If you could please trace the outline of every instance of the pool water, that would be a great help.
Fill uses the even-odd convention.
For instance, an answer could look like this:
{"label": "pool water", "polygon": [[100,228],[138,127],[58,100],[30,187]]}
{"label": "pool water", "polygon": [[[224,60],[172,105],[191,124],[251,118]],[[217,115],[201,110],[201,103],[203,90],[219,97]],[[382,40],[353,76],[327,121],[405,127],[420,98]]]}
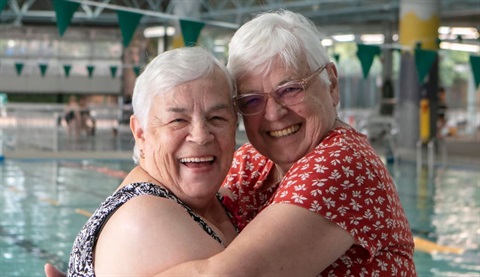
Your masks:
{"label": "pool water", "polygon": [[[0,185],[2,193],[0,199],[0,276],[16,276],[28,277],[44,276],[43,267],[45,263],[49,262],[64,270],[67,266],[69,254],[74,239],[88,217],[106,197],[112,193],[133,165],[132,160],[82,160],[27,159],[23,160],[6,160],[0,163]],[[414,258],[419,276],[480,276],[480,172],[476,166],[461,166],[435,167],[433,172],[426,168],[418,169],[413,162],[404,161],[389,167],[396,181],[399,193],[414,234],[419,240]]]}

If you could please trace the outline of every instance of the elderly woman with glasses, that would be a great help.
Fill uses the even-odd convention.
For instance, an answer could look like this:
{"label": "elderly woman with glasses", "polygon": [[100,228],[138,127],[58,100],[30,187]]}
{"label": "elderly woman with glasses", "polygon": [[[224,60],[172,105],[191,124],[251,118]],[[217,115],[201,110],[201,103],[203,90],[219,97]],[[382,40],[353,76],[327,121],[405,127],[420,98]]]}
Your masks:
{"label": "elderly woman with glasses", "polygon": [[236,152],[232,166],[223,185],[230,190],[237,216],[243,219],[245,228],[223,252],[208,259],[186,263],[165,272],[163,276],[191,276],[197,274],[214,276],[416,276],[413,255],[414,246],[411,231],[392,178],[387,169],[364,136],[338,118],[337,107],[340,101],[337,71],[321,43],[316,27],[303,16],[287,11],[280,11],[260,15],[242,26],[234,35],[229,46],[228,68],[236,80],[238,93],[234,98],[235,107],[243,116],[246,132],[250,142],[240,147]]}

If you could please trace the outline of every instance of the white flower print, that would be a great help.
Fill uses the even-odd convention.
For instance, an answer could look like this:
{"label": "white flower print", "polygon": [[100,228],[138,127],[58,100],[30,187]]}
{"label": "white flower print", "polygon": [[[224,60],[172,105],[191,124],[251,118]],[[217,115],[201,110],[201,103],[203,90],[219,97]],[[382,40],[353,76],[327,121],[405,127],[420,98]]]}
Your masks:
{"label": "white flower print", "polygon": [[352,169],[349,169],[351,168],[347,166],[347,167],[342,166],[342,169],[344,174],[347,178],[354,175],[354,173]]}
{"label": "white flower print", "polygon": [[350,206],[351,206],[353,210],[358,211],[359,211],[363,206],[358,203],[355,199],[351,199]]}
{"label": "white flower print", "polygon": [[373,200],[370,198],[366,198],[365,200],[364,198],[364,202],[366,205],[370,205],[373,204]]}
{"label": "white flower print", "polygon": [[328,209],[332,208],[330,207],[335,207],[335,200],[334,202],[331,198],[327,198],[323,197],[322,199],[325,206],[327,206]]}
{"label": "white flower print", "polygon": [[322,190],[318,189],[315,189],[311,190],[310,194],[315,197],[319,195],[322,195]]}
{"label": "white flower print", "polygon": [[328,167],[322,164],[315,164],[314,168],[315,172],[320,173],[325,173],[326,170],[328,170]]}
{"label": "white flower print", "polygon": [[303,180],[305,180],[309,178],[310,174],[309,172],[305,172],[301,174],[299,174],[299,177]]}
{"label": "white flower print", "polygon": [[302,185],[298,185],[294,186],[294,190],[297,191],[305,191],[306,189],[306,188],[305,184],[300,184]]}
{"label": "white flower print", "polygon": [[254,164],[250,162],[247,162],[245,166],[245,169],[251,171],[254,169]]}
{"label": "white flower print", "polygon": [[366,177],[362,175],[357,175],[359,176],[356,176],[355,180],[360,187],[362,184],[364,184],[364,182],[366,178]]}
{"label": "white flower print", "polygon": [[318,157],[314,159],[316,163],[317,164],[321,164],[325,162],[326,160],[327,159],[323,156],[319,156],[321,157]]}
{"label": "white flower print", "polygon": [[311,204],[310,210],[314,212],[319,212],[322,208],[322,207],[318,201],[316,200],[314,200]]}
{"label": "white flower print", "polygon": [[378,218],[382,218],[384,217],[384,213],[382,209],[379,207],[374,206],[373,209],[374,207],[374,211],[377,217]]}
{"label": "white flower print", "polygon": [[339,171],[335,169],[333,172],[332,171],[329,177],[329,179],[337,180],[341,178],[341,176],[339,172],[337,172]]}
{"label": "white flower print", "polygon": [[348,207],[341,205],[343,206],[340,206],[337,210],[341,216],[345,216],[345,215],[349,209]]}
{"label": "white flower print", "polygon": [[318,187],[323,187],[326,181],[328,181],[328,179],[315,179],[312,181],[312,185]]}
{"label": "white flower print", "polygon": [[375,202],[381,205],[385,200],[386,199],[381,196],[380,196],[376,198]]}
{"label": "white flower print", "polygon": [[366,170],[366,174],[369,180],[373,180],[375,175],[374,175],[373,171],[372,173],[368,167]]}
{"label": "white flower print", "polygon": [[304,203],[305,199],[306,200],[308,199],[302,195],[297,193],[293,193],[293,196],[290,198],[293,199],[295,203]]}
{"label": "white flower print", "polygon": [[363,217],[367,219],[372,219],[373,217],[373,215],[371,211],[369,210],[371,209],[367,209],[364,214]]}
{"label": "white flower print", "polygon": [[326,191],[327,193],[334,194],[338,191],[338,188],[333,186],[329,187]]}
{"label": "white flower print", "polygon": [[346,156],[344,159],[345,162],[347,163],[351,163],[353,159],[354,158],[350,156]]}
{"label": "white flower print", "polygon": [[328,212],[325,214],[325,218],[331,221],[333,221],[337,216],[336,214],[332,214],[332,212]]}
{"label": "white flower print", "polygon": [[349,182],[349,180],[344,180],[344,181],[341,185],[345,190],[350,188],[354,186],[354,184]]}

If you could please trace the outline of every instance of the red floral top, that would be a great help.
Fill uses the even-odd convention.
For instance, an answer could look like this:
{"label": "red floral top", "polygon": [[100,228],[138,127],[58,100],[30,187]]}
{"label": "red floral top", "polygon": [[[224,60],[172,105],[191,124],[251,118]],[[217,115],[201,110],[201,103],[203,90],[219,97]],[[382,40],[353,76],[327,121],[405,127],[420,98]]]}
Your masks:
{"label": "red floral top", "polygon": [[248,143],[239,148],[235,154],[232,166],[223,185],[233,192],[234,213],[244,220],[240,225],[248,224],[262,209],[271,204],[286,203],[302,207],[316,213],[333,222],[348,232],[356,239],[356,243],[342,256],[322,272],[318,276],[416,276],[415,266],[413,262],[414,243],[409,224],[405,215],[393,181],[387,169],[371,147],[366,137],[350,127],[339,127],[330,132],[324,140],[312,151],[293,165],[279,184],[264,191],[261,187],[274,163],[263,156]]}

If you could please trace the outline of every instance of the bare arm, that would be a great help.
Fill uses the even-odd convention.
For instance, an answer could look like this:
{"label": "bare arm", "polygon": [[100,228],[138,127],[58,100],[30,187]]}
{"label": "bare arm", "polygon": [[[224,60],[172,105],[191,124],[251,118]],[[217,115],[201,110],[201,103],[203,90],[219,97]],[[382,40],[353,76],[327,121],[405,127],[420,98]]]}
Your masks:
{"label": "bare arm", "polygon": [[223,250],[222,246],[207,234],[187,213],[181,206],[170,200],[151,196],[139,196],[129,201],[118,210],[110,219],[102,231],[95,250],[95,270],[96,276],[105,276],[120,275],[125,276],[152,275],[156,272],[162,271],[174,265],[195,259],[207,258]]}
{"label": "bare arm", "polygon": [[156,276],[228,275],[243,276],[315,276],[337,259],[355,242],[351,235],[333,223],[314,213],[296,206],[287,204],[276,204],[270,206],[260,213],[224,251],[208,259],[185,263],[170,269]]}

